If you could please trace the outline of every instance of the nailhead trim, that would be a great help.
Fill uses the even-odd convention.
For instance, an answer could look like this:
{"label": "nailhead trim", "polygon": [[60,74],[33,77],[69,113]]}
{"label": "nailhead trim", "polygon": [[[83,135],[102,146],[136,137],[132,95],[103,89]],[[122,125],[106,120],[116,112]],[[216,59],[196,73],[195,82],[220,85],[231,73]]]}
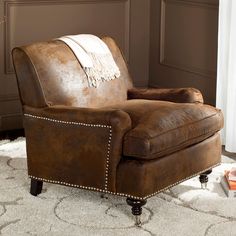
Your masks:
{"label": "nailhead trim", "polygon": [[157,191],[152,194],[148,195],[144,197],[140,197],[134,196],[127,194],[123,193],[113,192],[110,191],[97,188],[85,186],[72,184],[64,182],[57,181],[44,179],[45,178],[34,177],[36,176],[29,175],[29,178],[51,183],[64,185],[72,187],[75,187],[88,190],[92,190],[94,191],[116,195],[124,197],[128,197],[134,199],[141,200],[145,200],[159,193],[164,191],[181,183],[198,175],[207,171],[208,170],[220,165],[220,163],[217,164],[212,166],[186,178],[182,180],[175,183]]}
{"label": "nailhead trim", "polygon": [[83,126],[90,127],[94,127],[107,128],[111,129],[112,127],[113,126],[106,125],[96,124],[86,123],[76,122],[66,121],[54,119],[45,117],[37,116],[29,114],[25,113],[27,114],[24,114],[24,116],[33,118],[38,119],[44,120],[57,123],[68,124]]}
{"label": "nailhead trim", "polygon": [[[37,116],[26,113],[25,112],[24,116],[37,119],[44,120],[51,122],[65,124],[82,126],[89,127],[107,128],[109,129],[109,135],[107,149],[106,161],[105,176],[105,185],[104,187],[106,192],[108,188],[108,183],[109,167],[111,146],[112,136],[112,126],[107,125],[95,124],[87,123],[75,122],[59,120],[45,117]],[[68,184],[66,184],[69,186],[72,186]],[[96,189],[92,189],[90,190],[94,190]],[[61,183],[64,184],[66,183]]]}
{"label": "nailhead trim", "polygon": [[112,133],[112,129],[110,129],[109,132],[109,136],[107,150],[107,156],[106,163],[105,178],[105,190],[109,189],[108,188],[108,179],[109,167],[110,151],[111,147]]}
{"label": "nailhead trim", "polygon": [[121,196],[126,197],[128,197],[139,200],[144,199],[142,198],[133,196],[128,194],[112,192],[107,190],[105,190],[93,187],[79,185],[73,184],[68,183],[64,182],[57,181],[51,180],[46,179],[37,177],[31,175],[27,176],[32,179],[34,179],[42,181],[51,183],[64,185],[72,187],[74,187],[82,189],[95,191],[105,193]]}

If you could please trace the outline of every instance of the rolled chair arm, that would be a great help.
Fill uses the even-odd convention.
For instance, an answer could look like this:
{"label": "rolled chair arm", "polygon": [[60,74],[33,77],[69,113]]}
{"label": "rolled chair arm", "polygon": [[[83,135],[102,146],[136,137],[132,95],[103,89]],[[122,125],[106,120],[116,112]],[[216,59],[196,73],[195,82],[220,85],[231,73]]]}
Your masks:
{"label": "rolled chair arm", "polygon": [[24,106],[24,123],[27,140],[27,147],[28,169],[30,176],[60,183],[98,191],[116,191],[116,170],[121,158],[123,136],[131,127],[131,120],[129,116],[126,112],[120,110],[108,109],[77,108],[61,106],[55,106],[44,108],[35,108]]}
{"label": "rolled chair arm", "polygon": [[203,103],[203,97],[200,91],[194,88],[168,88],[164,89],[160,88],[151,88],[143,89],[133,88],[129,90],[128,91],[128,99],[139,99],[160,100],[173,102],[180,103]]}

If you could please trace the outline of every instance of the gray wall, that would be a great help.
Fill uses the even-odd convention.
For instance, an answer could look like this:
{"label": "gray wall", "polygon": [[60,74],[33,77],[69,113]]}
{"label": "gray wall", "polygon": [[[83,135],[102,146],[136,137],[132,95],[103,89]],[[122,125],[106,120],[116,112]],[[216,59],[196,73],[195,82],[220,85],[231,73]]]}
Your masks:
{"label": "gray wall", "polygon": [[150,41],[150,68],[149,72],[150,76],[149,85],[155,87],[194,87],[200,89],[204,96],[205,102],[211,104],[215,105],[217,59],[218,20],[218,12],[219,0],[151,0]]}
{"label": "gray wall", "polygon": [[21,111],[16,84],[15,76],[13,72],[11,57],[11,49],[16,46],[49,39],[68,34],[89,33],[112,36],[116,39],[130,65],[130,72],[134,80],[136,86],[148,86],[149,56],[149,50],[150,0],[56,0],[46,0],[42,1],[38,0],[0,0],[0,22],[5,21],[0,24],[0,130],[20,128],[22,126],[21,121]]}

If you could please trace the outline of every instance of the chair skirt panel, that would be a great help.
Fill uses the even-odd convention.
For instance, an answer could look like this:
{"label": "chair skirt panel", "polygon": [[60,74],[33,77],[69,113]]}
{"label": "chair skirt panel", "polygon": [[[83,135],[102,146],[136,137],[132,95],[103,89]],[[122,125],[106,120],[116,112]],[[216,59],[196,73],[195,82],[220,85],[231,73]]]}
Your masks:
{"label": "chair skirt panel", "polygon": [[[52,181],[77,187],[88,188],[92,190],[111,191],[115,191],[117,165],[118,165],[122,156],[122,141],[124,134],[130,127],[130,123],[129,116],[125,113],[121,111],[116,112],[112,110],[109,115],[105,115],[101,112],[94,112],[92,117],[86,114],[88,110],[79,111],[79,115],[77,110],[71,111],[69,117],[67,108],[55,108],[53,113],[50,109],[37,109],[24,107],[24,123],[27,149],[28,171],[30,177],[35,178],[40,178],[46,181]],[[120,115],[121,118],[124,125],[120,125],[118,121]],[[100,122],[93,122],[101,116]],[[78,122],[75,118],[79,116],[80,118]],[[115,124],[111,124],[113,119]]]}
{"label": "chair skirt panel", "polygon": [[146,161],[147,160],[141,161],[137,159],[129,158],[124,157],[118,167],[117,174],[117,182],[116,186],[117,192],[120,192],[132,195],[144,199],[152,196],[164,190],[185,180],[200,174],[220,164],[221,160],[221,142],[219,132],[209,138],[197,144],[188,147],[172,154],[157,159]]}

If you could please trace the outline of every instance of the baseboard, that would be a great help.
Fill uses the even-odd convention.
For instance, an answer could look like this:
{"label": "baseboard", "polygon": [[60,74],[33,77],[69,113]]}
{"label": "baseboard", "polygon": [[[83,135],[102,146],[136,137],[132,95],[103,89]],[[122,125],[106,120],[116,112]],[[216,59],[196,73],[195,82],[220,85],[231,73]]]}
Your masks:
{"label": "baseboard", "polygon": [[20,113],[14,113],[12,114],[0,115],[0,131],[14,130],[19,129],[23,129],[22,114]]}

